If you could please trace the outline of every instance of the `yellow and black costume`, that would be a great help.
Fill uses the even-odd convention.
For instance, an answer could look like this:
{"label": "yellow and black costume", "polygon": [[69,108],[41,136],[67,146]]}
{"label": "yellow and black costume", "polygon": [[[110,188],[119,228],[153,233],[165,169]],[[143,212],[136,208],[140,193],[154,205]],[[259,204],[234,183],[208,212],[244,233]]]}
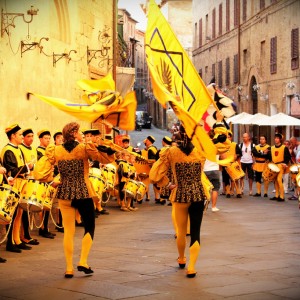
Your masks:
{"label": "yellow and black costume", "polygon": [[[268,156],[268,154],[271,149],[270,145],[269,145],[265,143],[264,144],[260,143],[262,144],[257,145],[252,149],[252,153],[255,160],[253,166],[253,170],[255,171],[256,191],[255,197],[259,197],[261,196],[261,192],[262,174],[264,170],[267,166]],[[268,197],[268,190],[269,182],[268,180],[264,180],[264,197]],[[266,137],[264,135],[262,140],[266,141]]]}
{"label": "yellow and black costume", "polygon": [[284,202],[284,188],[282,180],[288,164],[291,159],[291,155],[288,148],[283,144],[282,143],[283,136],[279,133],[275,133],[275,145],[271,147],[271,151],[268,154],[268,159],[277,165],[279,169],[279,172],[275,180],[275,197],[270,198],[270,200],[276,200],[280,202]]}
{"label": "yellow and black costume", "polygon": [[[184,269],[186,262],[185,251],[188,216],[190,219],[190,232],[191,238],[189,252],[190,250],[190,260],[188,265],[187,274],[189,278],[195,277],[196,273],[195,266],[200,249],[200,230],[202,221],[204,206],[204,202],[206,198],[204,187],[202,183],[201,176],[203,172],[203,166],[206,158],[195,148],[186,134],[182,126],[181,127],[182,143],[178,146],[169,148],[162,152],[158,161],[153,164],[150,173],[150,181],[160,186],[167,186],[172,189],[170,196],[175,212],[176,223],[178,227],[177,242],[177,247],[179,256],[178,259],[179,267]],[[174,182],[170,183],[167,174],[170,167],[172,171]]]}
{"label": "yellow and black costume", "polygon": [[[23,234],[21,238],[23,242],[32,245],[37,245],[40,243],[36,240],[38,239],[33,239],[30,234],[29,225],[28,213],[25,211],[23,211],[22,216],[22,220]],[[37,150],[30,146],[32,145],[26,145],[23,141],[22,143],[19,147],[23,153],[24,159],[26,163],[31,163],[34,167],[34,163],[36,163],[37,159]],[[23,130],[23,137],[25,137],[28,135],[32,135],[33,137],[33,131],[31,128],[27,128]],[[29,171],[28,177],[33,179],[33,166]]]}
{"label": "yellow and black costume", "polygon": [[[11,135],[20,133],[21,129],[18,124],[14,124],[4,130],[6,133],[10,141],[2,150],[1,156],[3,167],[5,167],[7,171],[7,174],[14,178],[14,183],[13,185],[18,191],[20,194],[26,183],[25,176],[28,173],[28,169],[22,152],[18,145],[22,143],[21,142],[17,145],[12,143]],[[21,253],[21,250],[30,250],[31,248],[21,241],[20,236],[20,232],[22,216],[23,210],[18,206],[15,211],[12,220],[12,225],[8,232],[7,238],[6,249],[7,251]],[[8,183],[5,178],[5,183]],[[8,230],[8,224],[6,229]]]}
{"label": "yellow and black costume", "polygon": [[75,228],[75,213],[77,208],[81,216],[85,228],[82,244],[80,259],[77,267],[78,271],[82,271],[86,274],[90,274],[94,272],[89,266],[87,262],[88,256],[93,240],[95,227],[94,206],[93,200],[94,190],[89,179],[89,159],[98,161],[102,163],[108,163],[112,162],[114,158],[106,153],[100,152],[93,143],[82,144],[75,141],[80,125],[74,122],[65,126],[63,130],[64,144],[59,146],[49,145],[46,150],[45,157],[40,159],[37,164],[45,164],[39,169],[45,172],[40,176],[46,178],[51,175],[51,169],[53,165],[57,165],[59,170],[61,183],[58,187],[56,196],[59,202],[59,206],[63,217],[64,235],[64,249],[66,261],[66,269],[65,278],[73,278],[73,255]]}

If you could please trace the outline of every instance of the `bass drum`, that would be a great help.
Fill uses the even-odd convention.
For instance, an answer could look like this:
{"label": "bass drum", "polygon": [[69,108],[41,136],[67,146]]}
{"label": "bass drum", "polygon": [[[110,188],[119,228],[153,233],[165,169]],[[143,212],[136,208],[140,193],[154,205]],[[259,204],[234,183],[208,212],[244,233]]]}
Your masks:
{"label": "bass drum", "polygon": [[0,220],[4,222],[5,224],[10,222],[13,216],[15,210],[19,202],[20,197],[18,191],[18,190],[7,184],[4,184],[0,186]]}
{"label": "bass drum", "polygon": [[279,167],[276,164],[272,163],[268,163],[267,167],[265,169],[262,174],[263,179],[270,182],[274,181],[277,178],[278,174],[280,171]]}
{"label": "bass drum", "polygon": [[46,198],[47,186],[49,186],[45,183],[39,182],[38,180],[32,179],[28,179],[27,183],[25,185],[22,190],[19,203],[20,207],[27,211],[28,210],[34,212],[38,212],[42,211],[45,198]]}
{"label": "bass drum", "polygon": [[228,174],[233,181],[239,180],[241,178],[245,176],[245,174],[243,170],[242,169],[241,164],[240,166],[239,162],[236,161],[232,163],[229,166],[225,167],[226,170]]}

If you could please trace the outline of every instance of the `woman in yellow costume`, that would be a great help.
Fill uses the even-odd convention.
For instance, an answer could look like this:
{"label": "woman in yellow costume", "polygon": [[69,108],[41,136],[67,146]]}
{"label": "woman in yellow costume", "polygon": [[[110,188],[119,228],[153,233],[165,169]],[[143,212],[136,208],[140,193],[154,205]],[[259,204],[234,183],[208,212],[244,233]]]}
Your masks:
{"label": "woman in yellow costume", "polygon": [[[196,276],[195,266],[200,249],[200,231],[206,197],[203,185],[201,179],[205,158],[194,146],[186,134],[184,128],[180,126],[181,143],[177,146],[168,148],[160,154],[159,160],[153,164],[150,173],[150,181],[160,186],[168,186],[171,190],[170,199],[175,210],[175,217],[178,228],[177,243],[177,247],[179,256],[177,260],[180,268],[185,268],[186,262],[185,251],[188,216],[190,219],[190,235],[191,235],[189,252],[190,256],[187,272],[187,277],[192,278]],[[167,175],[170,166],[174,177],[174,182],[169,182]]]}
{"label": "woman in yellow costume", "polygon": [[75,228],[75,212],[77,208],[84,224],[84,235],[82,241],[82,245],[80,259],[76,270],[89,274],[93,273],[87,262],[88,257],[93,241],[95,227],[94,206],[92,198],[94,194],[89,177],[89,159],[96,160],[102,163],[109,163],[113,161],[113,157],[103,152],[100,152],[93,143],[80,143],[76,140],[79,133],[79,123],[73,122],[66,125],[63,129],[64,145],[49,145],[46,150],[45,157],[37,161],[40,166],[36,169],[44,170],[44,178],[52,175],[53,165],[57,165],[60,173],[60,184],[58,188],[56,197],[58,198],[59,204],[63,219],[64,233],[64,250],[66,262],[66,267],[65,278],[72,278],[74,273],[73,266],[73,255]]}

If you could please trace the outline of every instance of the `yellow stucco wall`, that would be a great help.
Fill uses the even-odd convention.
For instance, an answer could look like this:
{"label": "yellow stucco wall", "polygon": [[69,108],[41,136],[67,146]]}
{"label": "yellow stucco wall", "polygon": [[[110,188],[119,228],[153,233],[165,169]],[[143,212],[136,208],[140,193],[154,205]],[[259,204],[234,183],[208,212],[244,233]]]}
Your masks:
{"label": "yellow stucco wall", "polygon": [[[0,148],[6,144],[7,138],[4,132],[5,127],[13,123],[18,123],[22,127],[32,127],[35,132],[43,128],[48,128],[53,132],[59,130],[67,123],[76,119],[56,109],[34,97],[26,100],[26,93],[30,91],[44,95],[66,99],[78,103],[84,103],[81,99],[82,93],[76,85],[76,80],[94,78],[112,72],[112,60],[108,67],[107,60],[99,66],[100,59],[93,59],[88,66],[87,61],[87,46],[91,49],[100,49],[101,40],[98,39],[99,34],[107,25],[110,42],[109,58],[112,59],[113,51],[113,0],[51,0],[47,1],[27,0],[10,1],[0,0],[0,8],[5,13],[24,13],[26,22],[31,19],[27,12],[32,5],[39,10],[29,25],[23,21],[22,15],[14,19],[15,28],[11,27],[0,37],[0,107],[1,111],[0,132]],[[21,54],[21,41],[28,44],[41,41],[42,50],[36,47]],[[70,53],[70,61],[63,57],[53,67],[53,54],[69,53],[72,49],[77,51]],[[80,121],[81,126],[86,128],[92,126],[88,122]],[[38,145],[37,137],[34,144]],[[61,56],[55,56],[56,60]]]}

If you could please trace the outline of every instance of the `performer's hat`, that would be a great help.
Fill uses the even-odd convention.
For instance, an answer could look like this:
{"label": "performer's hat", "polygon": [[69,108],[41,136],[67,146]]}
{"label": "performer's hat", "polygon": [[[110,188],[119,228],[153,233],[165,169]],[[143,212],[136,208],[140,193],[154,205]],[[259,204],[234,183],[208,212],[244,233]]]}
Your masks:
{"label": "performer's hat", "polygon": [[27,128],[23,130],[22,133],[24,137],[29,134],[33,134],[34,133],[32,129],[33,128]]}
{"label": "performer's hat", "polygon": [[164,135],[163,140],[166,144],[171,145],[172,143],[172,139],[170,137],[166,136],[165,137]]}
{"label": "performer's hat", "polygon": [[123,135],[122,142],[130,142],[130,136],[126,135],[124,137]]}
{"label": "performer's hat", "polygon": [[155,138],[152,136],[148,136],[144,141],[144,143],[147,139],[148,140],[152,143],[156,142],[155,141]]}
{"label": "performer's hat", "polygon": [[13,124],[11,125],[5,129],[5,132],[9,138],[12,134],[13,134],[19,131],[22,128],[17,124]]}
{"label": "performer's hat", "polygon": [[62,132],[60,131],[56,131],[53,136],[54,141],[58,135],[62,135]]}
{"label": "performer's hat", "polygon": [[275,133],[275,137],[277,137],[281,139],[282,140],[283,139],[283,135],[280,133]]}
{"label": "performer's hat", "polygon": [[46,135],[51,135],[50,131],[47,129],[44,129],[40,130],[37,134],[39,139],[40,138],[41,138]]}

